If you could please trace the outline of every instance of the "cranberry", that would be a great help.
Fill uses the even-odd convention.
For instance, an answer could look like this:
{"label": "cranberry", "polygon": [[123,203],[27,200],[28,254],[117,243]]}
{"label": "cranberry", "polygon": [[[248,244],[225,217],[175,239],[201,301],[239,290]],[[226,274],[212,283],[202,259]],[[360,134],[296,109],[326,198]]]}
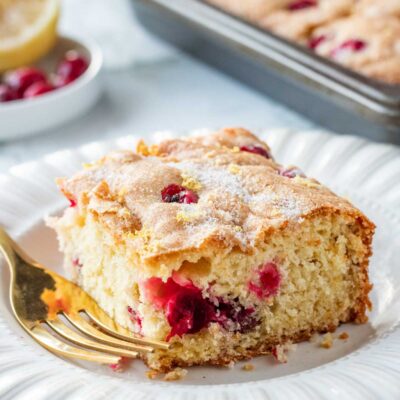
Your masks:
{"label": "cranberry", "polygon": [[[259,322],[254,315],[255,310],[252,308],[246,308],[239,303],[238,299],[226,301],[219,299],[215,302],[203,297],[200,289],[194,286],[190,280],[180,277],[173,276],[164,283],[161,278],[153,277],[148,279],[140,284],[143,293],[147,301],[151,302],[157,309],[165,311],[166,317],[171,329],[166,339],[166,341],[176,335],[181,336],[187,333],[195,333],[206,327],[212,322],[217,322],[225,329],[232,332],[239,332],[244,333],[253,329]],[[128,306],[128,311],[135,322],[141,327],[141,317]]]}
{"label": "cranberry", "polygon": [[74,50],[71,50],[66,53],[64,57],[59,64],[57,68],[57,75],[64,84],[68,84],[82,75],[86,71],[88,67],[88,63],[84,57],[78,52]]}
{"label": "cranberry", "polygon": [[18,99],[18,96],[15,90],[12,89],[12,88],[5,84],[0,84],[0,102],[5,102],[12,101]]}
{"label": "cranberry", "polygon": [[271,296],[276,295],[280,286],[281,282],[281,275],[275,263],[271,262],[267,262],[262,266],[258,272],[258,277],[257,282],[251,281],[249,283],[249,290],[256,294],[257,297],[261,299],[269,298]]}
{"label": "cranberry", "polygon": [[341,52],[345,51],[349,51],[353,53],[356,53],[361,51],[364,50],[367,45],[365,41],[357,39],[351,39],[344,42],[338,47],[331,52],[331,56],[334,58],[338,56]]}
{"label": "cranberry", "polygon": [[295,11],[317,6],[317,0],[296,0],[298,1],[293,1],[293,2],[289,4],[287,8],[291,11]]}
{"label": "cranberry", "polygon": [[72,79],[59,76],[58,77],[57,75],[53,77],[52,82],[55,88],[61,88],[69,84],[73,81]]}
{"label": "cranberry", "polygon": [[142,319],[137,311],[133,310],[130,306],[127,306],[127,310],[130,316],[131,321],[135,324],[140,328],[140,331],[142,328]]}
{"label": "cranberry", "polygon": [[79,269],[82,268],[83,265],[81,263],[79,259],[80,258],[74,258],[72,261],[73,266],[79,268]]}
{"label": "cranberry", "polygon": [[252,145],[248,145],[246,146],[241,146],[240,149],[242,151],[248,152],[260,155],[268,159],[272,158],[271,157],[270,153],[267,150],[260,146]]}
{"label": "cranberry", "polygon": [[165,310],[166,315],[168,322],[171,326],[171,330],[167,337],[167,340],[176,335],[181,336],[186,333],[194,333],[209,325],[214,316],[213,306],[209,300],[203,298],[200,290],[191,283],[185,283],[185,286],[178,285],[171,277],[164,283],[160,278],[152,277],[141,283],[141,287],[147,300],[151,302],[157,309]]}
{"label": "cranberry", "polygon": [[163,202],[170,203],[176,202],[177,203],[182,203],[189,204],[198,202],[198,198],[197,194],[190,190],[182,186],[175,184],[170,184],[161,191],[161,195]]}
{"label": "cranberry", "polygon": [[223,326],[225,330],[236,332],[245,333],[250,331],[260,323],[254,316],[254,308],[246,308],[239,303],[238,299],[231,301],[227,302],[219,298],[219,303],[216,308],[214,320]]}
{"label": "cranberry", "polygon": [[195,333],[208,326],[212,319],[213,315],[213,309],[211,304],[207,300],[203,298],[199,290],[188,289],[184,289],[179,291],[170,298],[166,305],[166,317],[171,327],[171,331],[168,336],[167,340],[176,335],[181,336],[187,333]]}
{"label": "cranberry", "polygon": [[308,43],[308,47],[313,50],[317,48],[320,44],[326,40],[326,36],[325,35],[321,35],[310,39]]}
{"label": "cranberry", "polygon": [[10,87],[15,90],[19,98],[22,98],[26,89],[36,82],[46,82],[46,75],[40,70],[36,68],[32,67],[22,67],[6,74],[5,79],[5,83]]}
{"label": "cranberry", "polygon": [[23,95],[24,98],[31,98],[36,97],[54,90],[53,86],[46,82],[35,82],[26,89]]}
{"label": "cranberry", "polygon": [[305,178],[306,176],[299,168],[295,167],[290,167],[286,169],[282,167],[279,171],[279,173],[280,175],[288,178],[294,178],[297,176],[299,176]]}
{"label": "cranberry", "polygon": [[167,282],[163,282],[161,278],[153,277],[141,283],[141,288],[147,300],[151,302],[158,309],[164,309],[170,297],[182,288],[176,283],[173,279],[169,278]]}
{"label": "cranberry", "polygon": [[69,198],[68,198],[69,204],[70,202],[70,207],[71,207],[73,208],[77,206],[77,201],[75,199]]}

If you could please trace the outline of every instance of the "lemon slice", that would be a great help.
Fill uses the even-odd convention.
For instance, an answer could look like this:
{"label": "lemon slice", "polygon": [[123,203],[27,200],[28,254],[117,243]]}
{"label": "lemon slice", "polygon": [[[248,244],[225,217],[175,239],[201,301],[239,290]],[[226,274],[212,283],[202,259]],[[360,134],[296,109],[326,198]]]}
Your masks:
{"label": "lemon slice", "polygon": [[0,72],[11,69],[30,64],[46,54],[51,49],[55,43],[57,34],[57,25],[60,7],[59,0],[0,0]]}

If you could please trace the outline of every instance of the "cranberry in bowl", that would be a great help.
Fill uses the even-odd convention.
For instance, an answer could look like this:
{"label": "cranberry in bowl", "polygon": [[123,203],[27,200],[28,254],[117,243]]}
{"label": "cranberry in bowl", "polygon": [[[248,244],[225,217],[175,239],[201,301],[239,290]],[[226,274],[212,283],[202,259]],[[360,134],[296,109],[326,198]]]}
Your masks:
{"label": "cranberry in bowl", "polygon": [[99,74],[102,64],[102,57],[101,52],[97,45],[87,40],[78,40],[63,36],[59,36],[55,47],[43,58],[34,65],[26,66],[4,73],[0,79],[0,118],[1,122],[0,140],[10,140],[45,131],[67,122],[85,113],[99,98],[101,91],[100,78]]}

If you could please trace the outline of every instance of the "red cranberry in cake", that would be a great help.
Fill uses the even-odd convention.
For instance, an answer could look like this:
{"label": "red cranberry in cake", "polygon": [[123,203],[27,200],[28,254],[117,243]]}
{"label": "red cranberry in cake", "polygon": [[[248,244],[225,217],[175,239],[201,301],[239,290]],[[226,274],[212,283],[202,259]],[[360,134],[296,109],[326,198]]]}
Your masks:
{"label": "red cranberry in cake", "polygon": [[245,146],[241,146],[240,149],[242,151],[248,152],[260,155],[268,159],[272,158],[271,157],[270,153],[267,150],[260,146],[254,145],[247,145]]}
{"label": "red cranberry in cake", "polygon": [[331,57],[334,58],[338,57],[342,54],[346,52],[355,53],[359,52],[365,49],[367,45],[365,41],[358,39],[349,39],[351,40],[347,40],[340,45],[331,52]]}
{"label": "red cranberry in cake", "polygon": [[281,275],[276,264],[272,262],[266,262],[257,272],[258,277],[254,280],[250,281],[248,286],[250,291],[254,293],[260,299],[266,299],[272,296],[277,294],[281,283]]}
{"label": "red cranberry in cake", "polygon": [[83,265],[81,263],[79,259],[80,258],[73,258],[72,263],[73,266],[77,268],[82,268]]}
{"label": "red cranberry in cake", "polygon": [[171,278],[164,282],[159,278],[154,277],[145,281],[141,285],[147,301],[150,301],[156,308],[164,311],[171,330],[167,337],[168,340],[176,335],[181,336],[188,333],[194,333],[208,326],[209,322],[217,322],[228,331],[245,333],[253,329],[259,322],[255,317],[255,312],[254,308],[246,308],[239,303],[238,299],[232,300],[225,300],[221,298],[214,303],[209,299],[203,297],[199,288],[195,287],[191,281],[179,277],[179,281],[184,283],[181,285]]}
{"label": "red cranberry in cake", "polygon": [[154,277],[146,280],[141,285],[147,300],[151,302],[157,308],[165,311],[166,317],[168,322],[171,327],[171,331],[168,336],[167,340],[176,335],[181,336],[187,333],[194,333],[207,326],[211,320],[214,314],[212,305],[208,300],[203,298],[200,290],[191,283],[184,286],[179,285],[170,277],[165,283],[159,278]]}
{"label": "red cranberry in cake", "polygon": [[288,5],[288,9],[291,11],[296,11],[301,10],[312,7],[316,7],[318,3],[317,0],[296,0],[298,1],[294,1]]}
{"label": "red cranberry in cake", "polygon": [[37,82],[46,82],[47,80],[46,75],[40,70],[36,68],[32,67],[22,67],[6,74],[4,81],[8,86],[16,91],[17,95],[21,98],[24,94],[25,90],[33,84]]}
{"label": "red cranberry in cake", "polygon": [[183,288],[173,295],[168,301],[166,305],[166,315],[168,322],[171,327],[171,331],[167,337],[167,340],[176,335],[181,336],[187,333],[195,333],[208,326],[211,321],[214,314],[212,306],[207,300],[202,297],[201,292],[197,289],[191,289]]}
{"label": "red cranberry in cake", "polygon": [[140,285],[147,300],[153,304],[158,309],[164,309],[170,297],[180,290],[181,286],[179,285],[170,278],[164,283],[161,278],[153,277],[143,281]]}
{"label": "red cranberry in cake", "polygon": [[317,48],[320,44],[326,40],[326,36],[324,35],[320,35],[315,37],[314,37],[310,39],[308,43],[308,47],[313,50]]}
{"label": "red cranberry in cake", "polygon": [[142,319],[137,311],[135,311],[132,307],[128,306],[127,307],[127,312],[129,313],[131,321],[136,325],[138,326],[141,331],[142,325]]}
{"label": "red cranberry in cake", "polygon": [[232,301],[224,301],[223,299],[219,299],[219,303],[215,310],[215,315],[214,319],[225,329],[228,331],[244,333],[248,332],[255,328],[259,324],[259,320],[254,316],[255,312],[254,308],[246,308],[236,299]]}
{"label": "red cranberry in cake", "polygon": [[72,208],[77,206],[77,204],[76,200],[72,199],[68,199],[70,204],[70,208],[71,206]]}
{"label": "red cranberry in cake", "polygon": [[162,201],[168,203],[180,203],[189,204],[198,202],[198,197],[196,193],[182,186],[175,184],[171,184],[164,188],[161,192]]}

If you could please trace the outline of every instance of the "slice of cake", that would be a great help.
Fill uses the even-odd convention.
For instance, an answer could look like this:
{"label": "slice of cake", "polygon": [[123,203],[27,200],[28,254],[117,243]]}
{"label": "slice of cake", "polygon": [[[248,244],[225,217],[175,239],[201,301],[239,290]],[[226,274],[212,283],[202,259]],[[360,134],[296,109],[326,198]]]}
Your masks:
{"label": "slice of cake", "polygon": [[263,354],[275,353],[278,346],[308,339],[313,333],[332,331],[341,323],[352,321],[362,323],[367,320],[366,311],[370,308],[368,266],[374,225],[355,207],[294,167],[285,168],[273,160],[269,147],[255,136],[242,129],[226,129],[207,136],[170,140],[148,147],[142,141],[137,150],[111,153],[69,179],[60,179],[58,184],[70,203],[62,217],[53,219],[51,224],[57,231],[66,266],[74,280],[95,299],[104,310],[121,325],[149,338],[166,340],[174,344],[171,350],[160,350],[142,357],[152,369],[166,371],[174,367],[204,364],[225,365],[232,361]]}

